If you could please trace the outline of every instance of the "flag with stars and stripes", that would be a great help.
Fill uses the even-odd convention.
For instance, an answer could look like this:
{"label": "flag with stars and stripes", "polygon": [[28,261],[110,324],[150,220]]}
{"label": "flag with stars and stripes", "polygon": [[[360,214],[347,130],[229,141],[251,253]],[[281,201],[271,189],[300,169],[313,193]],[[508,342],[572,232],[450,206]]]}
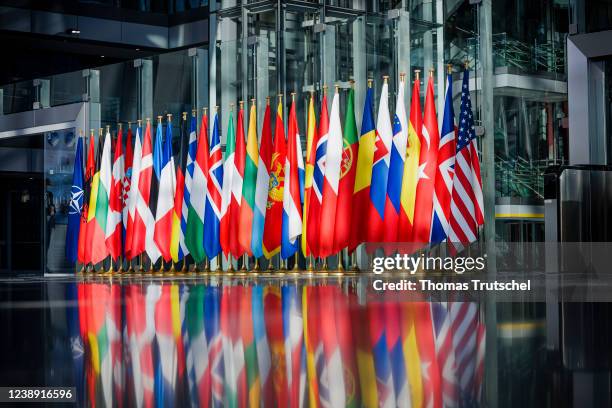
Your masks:
{"label": "flag with stars and stripes", "polygon": [[458,126],[457,143],[455,159],[455,174],[453,180],[453,190],[451,200],[449,228],[449,241],[456,243],[469,243],[477,240],[478,227],[484,224],[484,212],[482,188],[475,130],[469,90],[469,71],[465,70],[463,79],[459,121]]}

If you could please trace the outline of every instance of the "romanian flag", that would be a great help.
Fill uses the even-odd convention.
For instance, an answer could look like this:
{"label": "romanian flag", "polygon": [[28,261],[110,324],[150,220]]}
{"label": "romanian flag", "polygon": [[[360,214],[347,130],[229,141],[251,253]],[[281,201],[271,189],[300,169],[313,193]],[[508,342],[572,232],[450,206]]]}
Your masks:
{"label": "romanian flag", "polygon": [[244,177],[242,187],[242,195],[240,207],[238,239],[243,251],[247,253],[249,256],[253,254],[252,247],[252,240],[254,216],[259,153],[258,151],[257,118],[256,107],[253,100],[250,110],[246,148],[246,153],[244,167]]}
{"label": "romanian flag", "polygon": [[421,146],[419,162],[419,170],[415,204],[413,234],[412,239],[414,243],[430,243],[430,237],[433,206],[433,199],[440,139],[435,106],[435,100],[433,86],[433,73],[429,79],[427,89],[423,125],[423,131],[421,137]]}
{"label": "romanian flag", "polygon": [[398,237],[398,242],[410,242],[412,238],[417,181],[418,179],[419,159],[421,147],[422,131],[422,114],[420,100],[420,81],[417,74],[413,85],[408,132],[407,151],[402,180],[402,184],[400,201],[401,207],[400,211]]}
{"label": "romanian flag", "polygon": [[310,198],[312,194],[313,178],[315,164],[317,136],[316,123],[314,104],[314,95],[312,92],[311,95],[308,109],[307,132],[306,158],[305,169],[304,194],[303,219],[302,232],[302,243],[301,245],[304,256],[309,256],[311,252],[309,248],[308,231],[309,220],[308,216],[310,209]]}
{"label": "romanian flag", "polygon": [[[352,200],[353,214],[366,214],[370,200],[370,187],[372,179],[372,167],[375,149],[375,139],[376,135],[372,108],[373,90],[369,84],[366,95],[362,120],[361,135],[359,139],[359,143],[355,182]],[[350,239],[349,244],[349,251],[353,251],[358,245],[366,240],[368,222],[352,222]]]}
{"label": "romanian flag", "polygon": [[92,184],[88,212],[87,235],[86,244],[91,247],[91,254],[90,263],[96,264],[104,260],[109,254],[105,241],[105,235],[109,205],[109,197],[111,181],[111,149],[110,134],[107,132],[102,146],[102,136],[100,133],[98,146],[96,171],[92,179]]}
{"label": "romanian flag", "polygon": [[[264,115],[258,162],[255,196],[255,204],[253,220],[252,244],[251,245],[253,254],[256,258],[263,256],[263,242],[265,221],[267,210],[267,206],[269,195],[269,184],[273,153],[274,148],[272,138],[270,120],[270,107],[268,98]],[[278,195],[278,186],[275,186],[276,190],[276,195]]]}
{"label": "romanian flag", "polygon": [[353,212],[352,203],[353,190],[355,185],[357,163],[358,145],[358,138],[354,107],[354,90],[352,87],[349,92],[345,114],[343,134],[343,146],[341,168],[336,211],[334,238],[335,246],[335,251],[340,251],[349,245],[352,216]]}
{"label": "romanian flag", "polygon": [[[269,175],[268,194],[265,219],[265,225],[263,233],[263,255],[268,259],[280,252],[282,231],[283,205],[283,200],[285,180],[286,143],[284,129],[282,109],[282,102],[279,100],[276,117],[274,140],[274,151],[272,155],[269,170]],[[261,155],[265,154],[262,146]]]}
{"label": "romanian flag", "polygon": [[87,163],[85,169],[85,175],[83,185],[83,193],[81,218],[79,230],[78,245],[78,260],[83,264],[91,263],[91,249],[90,245],[86,245],[87,241],[88,216],[88,211],[91,194],[91,185],[96,166],[95,161],[93,129],[90,134],[87,158]]}

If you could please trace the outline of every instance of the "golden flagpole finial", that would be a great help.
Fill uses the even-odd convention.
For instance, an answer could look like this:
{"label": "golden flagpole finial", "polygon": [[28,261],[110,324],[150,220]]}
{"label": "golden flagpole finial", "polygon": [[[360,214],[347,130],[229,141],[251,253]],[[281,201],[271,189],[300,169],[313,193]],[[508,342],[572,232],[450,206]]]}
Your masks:
{"label": "golden flagpole finial", "polygon": [[253,98],[251,100],[252,105],[255,106],[256,100],[257,99]]}
{"label": "golden flagpole finial", "polygon": [[146,120],[147,124],[149,124],[151,120],[151,118],[147,117]]}
{"label": "golden flagpole finial", "polygon": [[206,115],[208,110],[208,107],[203,107],[203,115]]}
{"label": "golden flagpole finial", "polygon": [[172,120],[172,115],[173,114],[169,113],[167,115],[167,120],[170,121]]}
{"label": "golden flagpole finial", "polygon": [[82,137],[83,137],[84,133],[82,129],[79,129],[79,136]]}
{"label": "golden flagpole finial", "polygon": [[159,123],[161,124],[163,116],[161,115],[159,115],[157,116],[158,122]]}
{"label": "golden flagpole finial", "polygon": [[356,81],[353,79],[349,80],[349,81],[351,88],[354,88],[355,84]]}
{"label": "golden flagpole finial", "polygon": [[295,99],[296,92],[291,92],[290,94],[293,102]]}
{"label": "golden flagpole finial", "polygon": [[270,98],[271,100],[270,96],[266,96],[266,103],[269,107],[270,103]]}
{"label": "golden flagpole finial", "polygon": [[215,107],[215,113],[217,113],[219,109],[219,107],[217,104]]}
{"label": "golden flagpole finial", "polygon": [[373,80],[374,81],[372,78],[368,78],[367,82],[368,88],[372,88],[373,84]]}
{"label": "golden flagpole finial", "polygon": [[433,77],[435,69],[433,67],[429,69],[429,71],[430,77],[434,78]]}
{"label": "golden flagpole finial", "polygon": [[197,108],[193,108],[191,112],[192,112],[192,116],[194,117],[197,115],[197,111],[198,109]]}
{"label": "golden flagpole finial", "polygon": [[415,76],[415,81],[419,81],[420,79],[420,74],[421,70],[420,69],[416,69],[414,70]]}
{"label": "golden flagpole finial", "polygon": [[447,64],[447,74],[452,74],[452,64],[448,63],[450,64]]}
{"label": "golden flagpole finial", "polygon": [[137,119],[138,127],[141,127],[142,121],[142,119]]}
{"label": "golden flagpole finial", "polygon": [[339,93],[339,84],[334,84],[335,89],[335,93]]}
{"label": "golden flagpole finial", "polygon": [[385,85],[386,84],[388,83],[389,76],[387,75],[383,75],[383,79]]}
{"label": "golden flagpole finial", "polygon": [[466,58],[466,60],[464,60],[464,68],[467,70],[469,67],[469,62]]}
{"label": "golden flagpole finial", "polygon": [[326,96],[328,87],[327,85],[323,85],[322,88],[324,96],[325,94]]}
{"label": "golden flagpole finial", "polygon": [[239,107],[242,111],[244,105],[244,101],[242,100],[240,101],[239,102]]}
{"label": "golden flagpole finial", "polygon": [[99,129],[99,136],[102,136],[103,134],[104,129],[101,127]]}
{"label": "golden flagpole finial", "polygon": [[233,102],[229,104],[230,106],[230,112],[231,110],[233,113],[234,108],[234,104]]}
{"label": "golden flagpole finial", "polygon": [[95,130],[96,129],[90,129],[90,135],[93,136],[94,136]]}
{"label": "golden flagpole finial", "polygon": [[404,82],[405,81],[406,73],[402,72],[399,75],[401,83],[402,82]]}
{"label": "golden flagpole finial", "polygon": [[132,122],[130,121],[126,122],[128,123],[128,129],[132,128],[131,127]]}
{"label": "golden flagpole finial", "polygon": [[187,112],[182,112],[182,117],[184,121],[187,120]]}
{"label": "golden flagpole finial", "polygon": [[110,125],[106,125],[106,131],[109,132],[110,132]]}
{"label": "golden flagpole finial", "polygon": [[118,128],[120,132],[122,129],[122,122],[118,122]]}

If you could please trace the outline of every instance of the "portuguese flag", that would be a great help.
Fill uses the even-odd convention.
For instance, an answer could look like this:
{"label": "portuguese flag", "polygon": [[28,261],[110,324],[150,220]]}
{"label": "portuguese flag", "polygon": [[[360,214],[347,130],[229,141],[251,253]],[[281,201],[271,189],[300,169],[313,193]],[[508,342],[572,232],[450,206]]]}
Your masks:
{"label": "portuguese flag", "polygon": [[354,89],[351,88],[348,96],[344,125],[342,158],[340,170],[340,179],[338,189],[338,194],[336,212],[336,222],[334,235],[335,253],[348,246],[351,229],[352,204],[356,173],[357,157],[359,144],[354,109]]}
{"label": "portuguese flag", "polygon": [[104,260],[109,254],[105,241],[105,235],[108,211],[109,209],[109,196],[111,181],[111,149],[110,134],[108,131],[104,138],[103,146],[101,134],[99,138],[96,166],[96,171],[92,179],[90,198],[88,210],[87,237],[87,242],[91,247],[91,263],[95,264]]}

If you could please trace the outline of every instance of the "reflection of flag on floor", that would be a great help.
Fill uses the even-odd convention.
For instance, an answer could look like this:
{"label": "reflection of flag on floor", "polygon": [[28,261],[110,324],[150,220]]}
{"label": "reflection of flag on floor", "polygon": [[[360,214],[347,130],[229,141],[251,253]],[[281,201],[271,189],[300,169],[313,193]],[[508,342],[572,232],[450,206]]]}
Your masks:
{"label": "reflection of flag on floor", "polygon": [[421,371],[423,386],[424,407],[442,408],[442,396],[440,384],[440,374],[436,357],[431,307],[429,302],[417,302],[414,304],[415,310],[415,317],[416,335],[421,365]]}
{"label": "reflection of flag on floor", "polygon": [[287,376],[287,386],[289,394],[289,407],[302,407],[303,397],[300,392],[300,385],[302,354],[303,325],[301,305],[296,285],[287,285],[282,287],[282,310],[283,330]]}
{"label": "reflection of flag on floor", "polygon": [[453,407],[458,405],[457,392],[457,385],[455,373],[455,355],[452,343],[451,318],[446,302],[437,302],[431,304],[435,337],[436,355],[440,371],[440,375],[443,403],[445,407]]}
{"label": "reflection of flag on floor", "polygon": [[[341,295],[335,291],[335,287],[331,285],[324,285],[319,287],[320,325],[320,337],[323,343],[324,365],[324,369],[322,375],[322,383],[326,386],[321,388],[327,390],[327,399],[322,398],[322,405],[337,408],[345,407],[347,399],[344,378],[342,355],[337,330],[337,319],[335,300],[337,295]],[[325,397],[325,393],[321,393],[321,397]]]}
{"label": "reflection of flag on floor", "polygon": [[283,332],[283,320],[280,288],[275,286],[267,286],[265,290],[264,299],[264,316],[266,324],[267,335],[271,353],[271,373],[276,400],[276,406],[287,407],[289,401],[287,393],[286,363],[285,356]]}
{"label": "reflection of flag on floor", "polygon": [[198,402],[194,405],[207,405],[211,398],[210,370],[208,348],[209,347],[206,336],[205,327],[205,308],[205,287],[202,285],[197,285],[190,288],[189,298],[187,302],[186,313],[187,330],[189,341],[189,346],[186,350],[186,357],[188,378],[191,400]]}
{"label": "reflection of flag on floor", "polygon": [[[85,322],[81,322],[86,317],[80,313],[81,305],[86,301],[83,297],[83,286],[86,284],[80,283],[77,284],[73,282],[66,285],[66,298],[70,305],[66,310],[67,325],[70,342],[70,349],[72,354],[73,372],[73,377],[76,388],[76,400],[79,406],[85,406],[85,360],[84,362],[85,352],[81,326],[82,328]],[[82,145],[81,138],[79,142],[82,150]],[[77,152],[79,148],[77,145]]]}
{"label": "reflection of flag on floor", "polygon": [[154,285],[150,285],[155,287],[155,290],[160,291],[160,297],[155,307],[155,323],[157,350],[157,360],[155,380],[155,393],[156,403],[165,406],[173,406],[176,402],[177,359],[177,345],[174,337],[173,328],[172,285],[166,285],[161,286]]}
{"label": "reflection of flag on floor", "polygon": [[394,407],[396,402],[393,383],[393,376],[390,359],[384,323],[384,319],[385,311],[382,303],[378,301],[374,301],[367,305],[369,318],[370,335],[372,343],[375,366],[377,388],[380,408],[389,408]]}
{"label": "reflection of flag on floor", "polygon": [[252,288],[248,286],[243,288],[243,294],[239,297],[240,307],[239,313],[240,319],[240,334],[244,347],[244,355],[248,393],[248,406],[252,408],[258,408],[261,400],[261,387],[257,355],[257,344],[255,340],[254,329]]}
{"label": "reflection of flag on floor", "polygon": [[122,317],[122,293],[123,289],[121,285],[110,285],[110,297],[107,312],[106,320],[110,354],[111,354],[113,393],[114,405],[121,408],[124,404],[124,398],[126,391],[124,387],[125,375],[124,356],[123,358],[122,330],[123,326]]}
{"label": "reflection of flag on floor", "polygon": [[[317,286],[304,285],[302,293],[302,303],[304,343],[306,358],[306,365],[308,384],[308,399],[310,408],[319,408],[319,403],[320,395],[318,383],[319,379],[317,373],[316,348],[321,345],[318,338],[319,312],[317,290]],[[324,398],[329,399],[328,394]]]}
{"label": "reflection of flag on floor", "polygon": [[390,301],[386,301],[383,306],[383,312],[385,316],[385,328],[390,362],[393,379],[393,383],[395,399],[395,405],[399,408],[407,408],[411,406],[409,385],[405,365],[404,355],[400,333],[400,309],[396,302]]}
{"label": "reflection of flag on floor", "polygon": [[224,370],[223,347],[220,329],[220,287],[208,286],[205,295],[204,308],[206,316],[205,325],[206,336],[209,340],[208,357],[208,361],[210,366],[211,380],[212,407],[214,408],[223,406],[224,402]]}
{"label": "reflection of flag on floor", "polygon": [[274,386],[271,373],[271,363],[270,347],[268,341],[266,330],[266,325],[264,317],[264,287],[255,284],[252,288],[252,312],[254,339],[256,343],[256,351],[259,380],[261,387],[261,399],[263,407],[274,407]]}
{"label": "reflection of flag on floor", "polygon": [[451,329],[452,335],[452,343],[455,354],[456,370],[456,376],[459,387],[459,395],[461,400],[465,400],[471,398],[474,386],[474,378],[477,352],[478,318],[478,308],[476,303],[472,302],[452,302],[450,305],[450,313],[452,325]]}
{"label": "reflection of flag on floor", "polygon": [[406,370],[408,375],[411,395],[412,407],[419,407],[423,406],[423,385],[421,371],[421,361],[417,344],[417,339],[416,326],[415,322],[417,318],[417,313],[414,302],[404,302],[399,305],[400,309],[402,346]]}

